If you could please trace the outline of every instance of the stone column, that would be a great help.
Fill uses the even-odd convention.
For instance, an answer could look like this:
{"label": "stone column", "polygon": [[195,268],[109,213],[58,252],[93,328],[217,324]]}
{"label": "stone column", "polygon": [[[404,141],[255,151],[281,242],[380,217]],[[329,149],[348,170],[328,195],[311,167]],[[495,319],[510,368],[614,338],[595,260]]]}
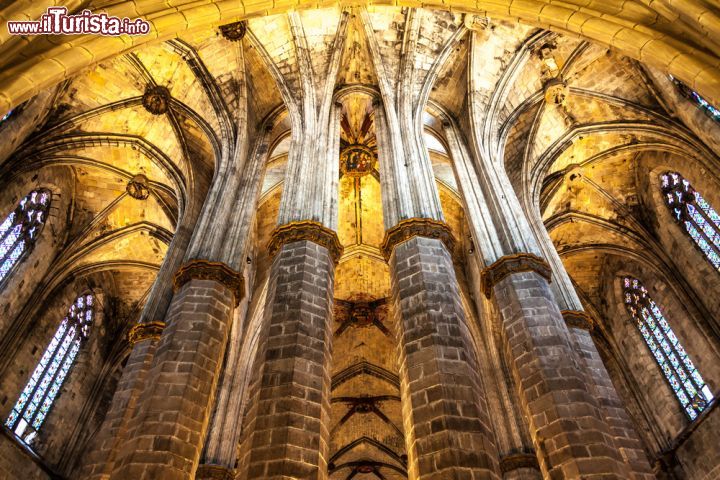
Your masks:
{"label": "stone column", "polygon": [[493,295],[500,309],[505,336],[505,349],[512,363],[522,404],[527,413],[541,468],[552,478],[572,479],[581,478],[628,478],[628,471],[615,447],[612,435],[589,385],[584,370],[584,365],[574,349],[573,342],[549,287],[550,269],[545,261],[532,254],[523,253],[504,256],[483,271],[483,289],[488,298]]}
{"label": "stone column", "polygon": [[386,233],[382,249],[391,271],[392,302],[397,335],[403,418],[408,456],[408,477],[426,480],[454,478],[500,478],[497,452],[489,421],[484,389],[478,375],[477,357],[468,327],[452,260],[455,239],[445,223],[434,175],[417,116],[420,111],[412,94],[417,85],[413,66],[414,44],[420,35],[419,17],[408,13],[407,43],[399,59],[402,69],[400,82],[381,81],[382,99],[374,103],[384,218]]}
{"label": "stone column", "polygon": [[482,385],[478,376],[477,361],[467,324],[451,256],[454,240],[448,227],[443,222],[427,219],[407,219],[388,231],[382,248],[391,268],[393,312],[396,318],[404,427],[408,449],[408,472],[410,477],[426,480],[454,478],[500,479],[499,466]]}
{"label": "stone column", "polygon": [[264,317],[255,364],[258,371],[251,388],[252,400],[247,414],[246,437],[243,446],[244,455],[239,478],[271,480],[292,479],[317,480],[327,478],[327,467],[329,438],[330,380],[334,267],[343,251],[335,232],[316,222],[298,221],[276,228],[268,248],[275,257],[271,269]]}
{"label": "stone column", "polygon": [[[267,294],[254,365],[255,374],[250,387],[250,399],[244,427],[238,478],[272,480],[299,479],[318,480],[327,478],[330,406],[330,373],[334,279],[334,268],[343,252],[335,230],[337,222],[339,123],[341,105],[332,102],[331,90],[317,99],[311,84],[302,84],[309,101],[301,105],[291,104],[292,140],[277,227],[268,246],[269,252],[274,258],[269,275]],[[290,21],[299,42],[304,43],[298,17],[291,14]],[[339,66],[339,57],[333,56],[332,65]],[[311,71],[306,71],[308,81],[313,79]],[[299,49],[299,54],[304,56],[307,50]]]}
{"label": "stone column", "polygon": [[585,366],[587,380],[593,388],[593,395],[597,400],[604,417],[610,428],[616,447],[619,451],[622,459],[628,465],[630,472],[630,478],[648,480],[655,478],[639,437],[632,423],[605,367],[593,339],[593,333],[597,334],[595,323],[587,313],[580,311],[565,310],[561,312],[569,330],[576,349],[580,353],[580,357]]}
{"label": "stone column", "polygon": [[128,440],[120,449],[110,479],[141,479],[186,480],[194,477],[198,464],[224,354],[234,308],[243,295],[242,275],[221,263],[193,259],[181,268],[175,276],[175,293],[167,315],[167,325],[159,341],[136,411],[128,425]]}
{"label": "stone column", "polygon": [[94,448],[88,453],[81,468],[78,473],[78,477],[89,480],[104,480],[108,479],[112,471],[116,455],[126,438],[128,421],[134,412],[155,352],[164,324],[160,322],[138,323],[129,332],[128,339],[132,349],[121,376],[110,407],[104,419],[100,429],[93,439]]}

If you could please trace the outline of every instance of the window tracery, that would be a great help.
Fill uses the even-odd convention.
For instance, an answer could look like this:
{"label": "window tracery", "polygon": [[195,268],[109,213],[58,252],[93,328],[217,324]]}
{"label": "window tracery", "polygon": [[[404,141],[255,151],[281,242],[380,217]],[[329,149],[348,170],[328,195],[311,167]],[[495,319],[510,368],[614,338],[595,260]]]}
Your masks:
{"label": "window tracery", "polygon": [[94,313],[94,298],[92,294],[84,294],[77,297],[70,307],[66,316],[62,321],[14,406],[6,421],[5,425],[27,444],[32,442],[50,410],[63,383],[73,365],[79,350],[88,336]]}
{"label": "window tracery", "polygon": [[717,122],[720,122],[720,109],[719,109],[712,105],[696,92],[682,82],[670,75],[670,78],[676,86],[679,92],[685,97],[691,101],[708,116]]}
{"label": "window tracery", "polygon": [[691,185],[689,181],[685,179],[678,172],[667,172],[660,177],[666,204],[670,209],[677,222],[681,224],[692,239],[708,260],[716,269],[720,270],[720,216],[701,195]]}
{"label": "window tracery", "polygon": [[713,394],[680,342],[662,313],[660,308],[649,295],[647,290],[637,278],[625,277],[624,282],[625,304],[650,351],[688,417],[693,421],[703,411],[714,398]]}
{"label": "window tracery", "polygon": [[0,285],[8,278],[11,271],[19,262],[24,255],[32,249],[46,219],[51,199],[50,190],[40,189],[31,192],[20,201],[18,205],[5,219],[0,226]]}

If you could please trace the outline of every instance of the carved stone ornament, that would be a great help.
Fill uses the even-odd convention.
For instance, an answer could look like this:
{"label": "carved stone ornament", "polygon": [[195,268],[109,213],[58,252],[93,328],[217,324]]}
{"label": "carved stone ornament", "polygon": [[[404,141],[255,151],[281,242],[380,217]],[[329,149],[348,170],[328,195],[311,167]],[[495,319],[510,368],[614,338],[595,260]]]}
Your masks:
{"label": "carved stone ornament", "polygon": [[128,341],[132,346],[141,341],[149,339],[159,339],[165,326],[165,323],[160,321],[155,321],[153,322],[139,323],[133,326],[128,333]]}
{"label": "carved stone ornament", "polygon": [[199,480],[234,480],[234,473],[232,469],[221,465],[209,464],[200,464],[198,467],[195,478]]}
{"label": "carved stone ornament", "polygon": [[247,31],[247,21],[243,20],[243,21],[236,22],[224,25],[219,27],[221,35],[226,39],[230,41],[241,41],[244,37]]}
{"label": "carved stone ornament", "polygon": [[147,85],[142,100],[142,104],[146,110],[155,115],[165,114],[168,110],[171,96],[167,87],[158,85]]}
{"label": "carved stone ornament", "polygon": [[140,200],[144,200],[148,198],[150,193],[148,186],[148,180],[146,176],[142,174],[138,174],[133,177],[128,183],[126,187],[126,191],[132,198]]}
{"label": "carved stone ornament", "polygon": [[346,146],[340,153],[340,171],[341,175],[353,177],[361,177],[369,174],[375,169],[377,161],[376,155],[373,150],[364,145],[358,144]]}
{"label": "carved stone ornament", "polygon": [[465,14],[463,21],[465,27],[470,30],[478,32],[483,32],[490,27],[490,20],[488,17],[484,16],[469,14]]}
{"label": "carved stone ornament", "polygon": [[268,244],[268,250],[271,257],[274,257],[283,245],[294,242],[304,240],[310,241],[326,248],[335,265],[337,264],[343,253],[343,248],[337,236],[336,232],[324,226],[318,222],[306,220],[308,221],[295,221],[278,227],[273,231],[270,242]]}
{"label": "carved stone ornament", "polygon": [[529,453],[518,453],[507,455],[501,458],[500,463],[500,469],[503,474],[522,468],[534,469],[540,471],[540,467],[536,455]]}
{"label": "carved stone ornament", "polygon": [[397,225],[386,231],[384,239],[381,248],[384,258],[388,261],[394,249],[397,245],[417,236],[422,237],[441,240],[451,254],[454,252],[456,241],[448,225],[443,222],[429,218],[412,218],[400,221]]}
{"label": "carved stone ornament", "polygon": [[235,306],[238,306],[244,295],[244,280],[242,274],[232,269],[223,263],[196,259],[191,260],[180,268],[176,273],[174,279],[174,290],[177,292],[183,285],[191,280],[211,280],[219,283],[223,285],[233,292],[235,301]]}
{"label": "carved stone ornament", "polygon": [[530,253],[517,253],[519,254],[507,255],[502,257],[486,268],[482,270],[481,277],[482,289],[487,298],[491,297],[493,287],[504,278],[515,273],[530,271],[536,272],[550,282],[551,278],[551,269],[545,260],[538,256]]}
{"label": "carved stone ornament", "polygon": [[593,329],[595,323],[590,315],[583,311],[571,310],[562,310],[561,312],[562,316],[565,321],[568,328],[579,328],[591,332]]}
{"label": "carved stone ornament", "polygon": [[546,81],[543,86],[545,102],[549,105],[555,105],[560,106],[564,105],[569,95],[569,88],[566,82],[560,78],[554,77]]}

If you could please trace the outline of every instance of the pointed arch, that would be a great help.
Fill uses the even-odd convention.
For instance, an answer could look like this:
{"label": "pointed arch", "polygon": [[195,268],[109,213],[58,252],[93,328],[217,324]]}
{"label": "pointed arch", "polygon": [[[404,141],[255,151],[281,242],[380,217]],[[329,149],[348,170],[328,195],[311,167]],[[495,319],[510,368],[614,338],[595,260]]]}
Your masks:
{"label": "pointed arch", "polygon": [[709,387],[705,382],[664,316],[661,308],[649,295],[648,291],[638,279],[626,276],[623,280],[625,305],[633,319],[645,342],[686,414],[691,420],[695,420],[698,416],[710,403],[714,397]]}
{"label": "pointed arch", "polygon": [[21,200],[16,207],[4,220],[0,226],[0,289],[4,286],[11,273],[17,266],[32,250],[46,220],[51,201],[52,193],[46,189],[37,189],[32,191]]}
{"label": "pointed arch", "polygon": [[77,354],[89,334],[94,314],[94,297],[92,293],[85,293],[78,296],[69,307],[67,314],[59,326],[15,404],[5,423],[24,443],[30,444],[36,436],[46,417],[50,411],[67,375],[74,364]]}
{"label": "pointed arch", "polygon": [[720,216],[704,198],[682,175],[676,172],[666,172],[660,176],[662,189],[666,204],[671,211],[675,219],[683,228],[703,254],[716,270],[720,271]]}

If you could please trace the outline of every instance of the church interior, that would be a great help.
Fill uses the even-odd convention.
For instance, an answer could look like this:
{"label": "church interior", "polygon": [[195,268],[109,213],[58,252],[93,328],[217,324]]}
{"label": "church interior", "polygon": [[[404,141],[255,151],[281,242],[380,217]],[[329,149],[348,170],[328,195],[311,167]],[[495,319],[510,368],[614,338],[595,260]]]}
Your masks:
{"label": "church interior", "polygon": [[[67,8],[148,19],[153,30],[146,36],[16,36],[0,33],[0,479],[179,480],[347,480],[720,479],[720,109],[720,8],[714,0],[361,2],[77,0]],[[52,2],[0,2],[0,20],[37,18]]]}

